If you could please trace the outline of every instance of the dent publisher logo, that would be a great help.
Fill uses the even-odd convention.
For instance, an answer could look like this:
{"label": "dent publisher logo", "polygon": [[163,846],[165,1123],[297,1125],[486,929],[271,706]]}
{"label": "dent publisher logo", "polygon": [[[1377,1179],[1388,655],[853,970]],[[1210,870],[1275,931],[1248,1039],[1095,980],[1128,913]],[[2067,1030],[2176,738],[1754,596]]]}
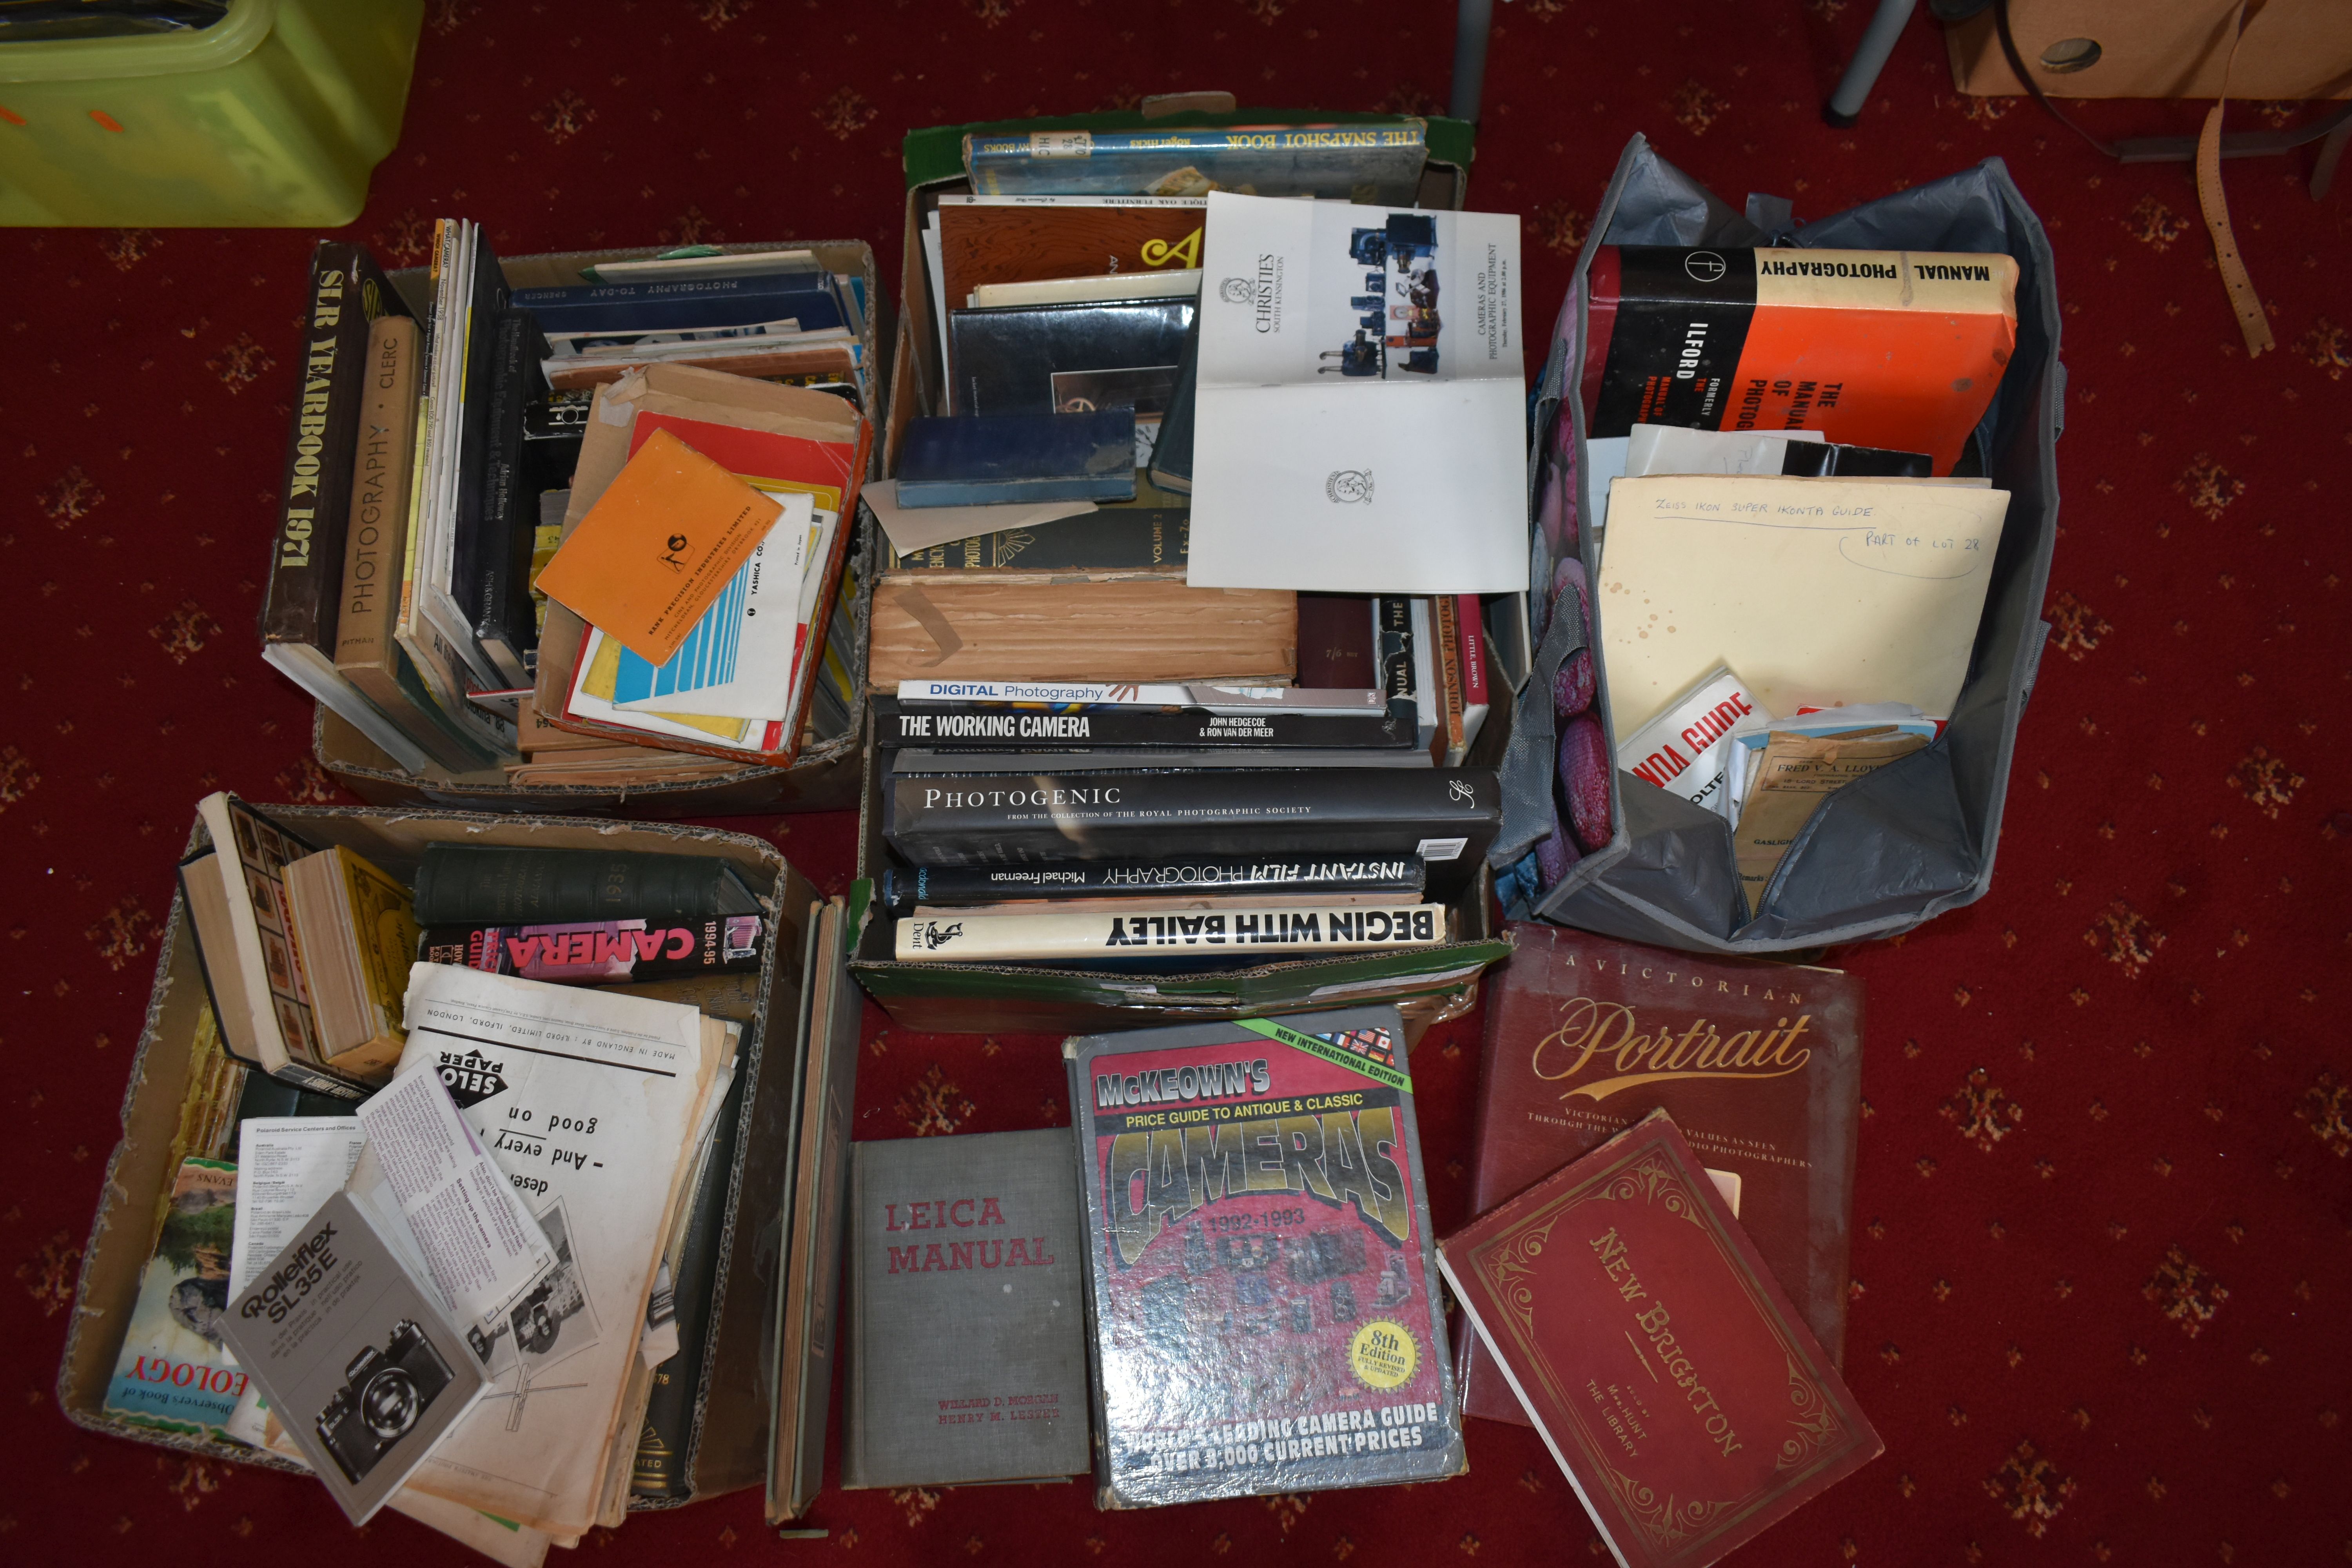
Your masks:
{"label": "dent publisher logo", "polygon": [[1696,281],[1703,283],[1713,283],[1720,280],[1727,271],[1727,264],[1721,256],[1713,251],[1693,251],[1685,258],[1685,266],[1687,274]]}
{"label": "dent publisher logo", "polygon": [[1222,280],[1219,287],[1220,299],[1228,303],[1237,305],[1245,305],[1251,302],[1253,290],[1249,279],[1238,277],[1230,277]]}
{"label": "dent publisher logo", "polygon": [[1370,503],[1373,496],[1374,489],[1373,475],[1370,469],[1353,470],[1334,470],[1327,479],[1326,489],[1328,499],[1335,504]]}

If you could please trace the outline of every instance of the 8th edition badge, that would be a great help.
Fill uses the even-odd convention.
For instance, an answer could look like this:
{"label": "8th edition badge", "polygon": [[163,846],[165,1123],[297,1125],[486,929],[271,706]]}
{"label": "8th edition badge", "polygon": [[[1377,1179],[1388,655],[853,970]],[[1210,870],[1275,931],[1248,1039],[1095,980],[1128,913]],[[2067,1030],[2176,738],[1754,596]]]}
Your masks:
{"label": "8th edition badge", "polygon": [[1418,1367],[1420,1356],[1417,1341],[1409,1329],[1391,1319],[1376,1319],[1361,1326],[1349,1341],[1349,1363],[1357,1379],[1369,1388],[1382,1391],[1393,1390],[1410,1380]]}

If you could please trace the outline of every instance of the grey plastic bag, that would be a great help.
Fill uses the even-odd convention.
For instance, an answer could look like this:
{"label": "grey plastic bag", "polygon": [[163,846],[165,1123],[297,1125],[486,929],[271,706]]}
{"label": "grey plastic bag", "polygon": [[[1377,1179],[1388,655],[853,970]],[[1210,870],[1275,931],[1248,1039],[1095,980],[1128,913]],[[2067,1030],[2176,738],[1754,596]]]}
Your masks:
{"label": "grey plastic bag", "polygon": [[[1746,906],[1724,819],[1625,772],[1611,769],[1611,839],[1544,888],[1529,849],[1555,830],[1559,805],[1549,732],[1553,673],[1586,636],[1544,623],[1519,721],[1503,765],[1505,823],[1490,858],[1506,909],[1633,941],[1705,952],[1755,955],[1892,935],[1982,896],[1990,885],[2015,738],[2049,627],[2040,617],[2056,536],[2055,440],[2063,426],[2063,374],[2052,254],[2043,229],[1999,159],[1791,230],[1785,201],[1752,195],[1743,216],[1634,137],[1621,158],[1560,316],[1536,405],[1530,496],[1547,460],[1566,469],[1565,504],[1580,511],[1587,430],[1575,381],[1584,358],[1584,277],[1597,245],[1755,246],[2005,252],[2019,262],[2017,350],[1976,434],[1988,476],[2011,495],[1968,677],[1948,724],[1934,743],[1831,795],[1799,836],[1753,911]],[[1538,528],[1530,580],[1530,613],[1545,616],[1559,551]],[[1592,637],[1600,715],[1612,754],[1615,744],[1597,637]],[[1577,556],[1598,581],[1591,529],[1577,527]]]}

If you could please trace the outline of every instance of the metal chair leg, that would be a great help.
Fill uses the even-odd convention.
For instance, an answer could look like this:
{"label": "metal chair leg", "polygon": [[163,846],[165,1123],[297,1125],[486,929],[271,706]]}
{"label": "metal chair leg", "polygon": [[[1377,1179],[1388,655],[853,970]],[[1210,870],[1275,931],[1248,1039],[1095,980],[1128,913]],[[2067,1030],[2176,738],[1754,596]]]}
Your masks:
{"label": "metal chair leg", "polygon": [[1458,0],[1456,41],[1452,77],[1450,113],[1454,118],[1475,123],[1478,119],[1494,0]]}
{"label": "metal chair leg", "polygon": [[1854,125],[1900,34],[1916,7],[1916,0],[1882,0],[1822,114],[1826,123],[1843,129]]}

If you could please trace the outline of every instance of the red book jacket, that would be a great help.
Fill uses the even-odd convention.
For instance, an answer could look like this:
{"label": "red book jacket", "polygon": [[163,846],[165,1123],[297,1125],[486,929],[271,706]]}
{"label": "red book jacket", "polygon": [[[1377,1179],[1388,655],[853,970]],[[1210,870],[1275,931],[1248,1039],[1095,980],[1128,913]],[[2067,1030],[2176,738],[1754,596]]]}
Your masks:
{"label": "red book jacket", "polygon": [[[1835,1366],[1841,1363],[1848,1289],[1849,1216],[1859,1098],[1864,993],[1859,983],[1833,970],[1692,957],[1530,922],[1513,926],[1517,950],[1490,984],[1473,1178],[1472,1212],[1483,1213],[1659,1108],[1670,1111],[1708,1169],[1738,1177],[1737,1217]],[[1527,1418],[1475,1335],[1460,1335],[1466,1414],[1527,1425]]]}
{"label": "red book jacket", "polygon": [[1700,1568],[1725,1556],[1883,1451],[1879,1439],[1670,1117],[1661,1110],[1439,1244],[1440,1266],[1477,1334],[1488,1343],[1619,1563],[1628,1568]]}

